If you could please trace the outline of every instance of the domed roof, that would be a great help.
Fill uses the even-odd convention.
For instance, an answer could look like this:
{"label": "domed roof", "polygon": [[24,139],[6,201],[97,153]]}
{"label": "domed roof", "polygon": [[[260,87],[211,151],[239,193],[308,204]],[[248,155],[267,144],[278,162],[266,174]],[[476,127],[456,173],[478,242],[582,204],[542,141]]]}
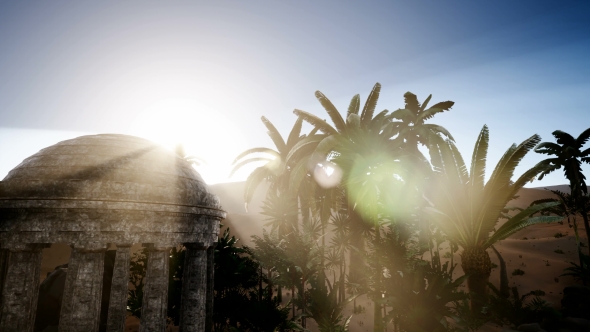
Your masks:
{"label": "domed roof", "polygon": [[206,185],[201,177],[189,163],[173,152],[145,139],[126,135],[112,134],[82,136],[64,141],[48,147],[29,157],[12,170],[8,174],[0,184],[0,200],[10,199],[39,200],[73,200],[148,203],[197,207],[221,210],[217,197],[209,193]]}

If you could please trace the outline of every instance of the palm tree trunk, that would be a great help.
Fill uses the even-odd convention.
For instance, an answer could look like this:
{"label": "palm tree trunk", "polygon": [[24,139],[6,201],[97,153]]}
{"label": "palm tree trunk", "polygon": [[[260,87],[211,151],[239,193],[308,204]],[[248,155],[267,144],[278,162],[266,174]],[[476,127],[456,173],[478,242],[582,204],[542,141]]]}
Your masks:
{"label": "palm tree trunk", "polygon": [[351,239],[350,243],[353,248],[349,253],[349,277],[354,280],[359,280],[364,265],[364,261],[362,253],[364,252],[364,244],[363,239],[359,231],[361,224],[362,220],[355,209],[349,205],[352,203],[349,203],[348,210],[348,214],[350,219],[350,223],[351,231],[350,230]]}
{"label": "palm tree trunk", "polygon": [[267,288],[268,289],[269,301],[272,300],[273,292],[272,272],[273,271],[269,268],[267,272],[268,283]]}
{"label": "palm tree trunk", "polygon": [[[375,287],[374,292],[375,296],[374,303],[374,332],[382,332],[383,330],[382,307],[380,303],[381,297],[381,276],[379,255],[380,254],[376,253],[376,264],[377,266],[375,270]],[[380,241],[380,231],[378,223],[375,226],[375,242],[377,245]]]}
{"label": "palm tree trunk", "polygon": [[488,293],[487,285],[491,272],[491,261],[489,255],[484,248],[477,247],[468,247],[463,249],[461,257],[462,262],[461,263],[464,273],[468,275],[467,282],[470,294],[470,301],[472,314],[476,315],[480,315],[483,307],[486,301],[487,291]]}
{"label": "palm tree trunk", "polygon": [[590,256],[590,224],[588,218],[588,214],[586,210],[584,202],[582,202],[582,215],[584,222],[585,229],[587,237],[588,246],[589,254]]}

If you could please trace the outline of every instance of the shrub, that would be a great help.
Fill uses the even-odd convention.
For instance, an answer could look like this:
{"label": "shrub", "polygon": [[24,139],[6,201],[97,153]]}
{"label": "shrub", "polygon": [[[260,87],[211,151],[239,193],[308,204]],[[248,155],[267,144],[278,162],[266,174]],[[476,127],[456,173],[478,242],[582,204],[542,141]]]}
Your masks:
{"label": "shrub", "polygon": [[526,273],[522,270],[517,268],[518,269],[515,269],[512,273],[513,276],[520,276],[525,274]]}

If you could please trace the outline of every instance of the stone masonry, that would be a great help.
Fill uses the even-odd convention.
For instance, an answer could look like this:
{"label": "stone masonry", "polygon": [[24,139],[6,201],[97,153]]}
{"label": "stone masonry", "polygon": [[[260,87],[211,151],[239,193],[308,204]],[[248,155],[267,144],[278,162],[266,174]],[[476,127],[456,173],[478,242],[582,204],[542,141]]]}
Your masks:
{"label": "stone masonry", "polygon": [[107,332],[123,331],[126,306],[130,245],[142,242],[148,249],[148,262],[141,325],[141,332],[165,331],[169,248],[182,244],[187,247],[182,295],[181,331],[210,331],[212,314],[213,250],[217,240],[220,221],[226,217],[217,198],[209,193],[203,180],[187,161],[169,151],[141,138],[123,135],[108,134],[77,137],[46,148],[26,159],[9,173],[0,185],[0,332],[33,331],[43,248],[53,243],[68,243],[72,248],[61,306],[59,332],[98,331],[99,327],[105,250],[111,243],[117,248],[111,285],[107,321]]}

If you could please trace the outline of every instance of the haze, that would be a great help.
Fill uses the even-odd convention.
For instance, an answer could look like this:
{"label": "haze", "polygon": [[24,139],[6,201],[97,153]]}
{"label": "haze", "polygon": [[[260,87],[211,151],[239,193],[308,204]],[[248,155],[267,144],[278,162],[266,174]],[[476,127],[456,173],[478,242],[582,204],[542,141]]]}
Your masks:
{"label": "haze", "polygon": [[[364,100],[375,82],[381,82],[383,89],[377,110],[403,108],[403,92],[414,91],[421,100],[433,93],[433,100],[451,100],[457,102],[451,111],[436,117],[436,122],[450,130],[464,156],[469,156],[480,128],[487,123],[491,132],[490,165],[494,165],[511,143],[519,142],[537,132],[546,141],[554,141],[550,133],[558,128],[576,136],[590,126],[587,98],[590,91],[590,4],[586,1],[444,1],[420,1],[209,1],[177,2],[0,2],[0,177],[36,151],[59,141],[91,133],[120,133],[141,136],[171,147],[181,141],[190,153],[208,161],[198,169],[208,183],[244,180],[248,173],[248,168],[229,179],[230,162],[242,151],[253,146],[273,146],[259,117],[266,116],[286,135],[296,118],[291,112],[296,107],[325,117],[325,113],[314,97],[315,89],[324,92],[341,111],[356,92]],[[567,183],[559,172],[530,185],[536,187]],[[518,174],[543,158],[532,153],[519,167]]]}

